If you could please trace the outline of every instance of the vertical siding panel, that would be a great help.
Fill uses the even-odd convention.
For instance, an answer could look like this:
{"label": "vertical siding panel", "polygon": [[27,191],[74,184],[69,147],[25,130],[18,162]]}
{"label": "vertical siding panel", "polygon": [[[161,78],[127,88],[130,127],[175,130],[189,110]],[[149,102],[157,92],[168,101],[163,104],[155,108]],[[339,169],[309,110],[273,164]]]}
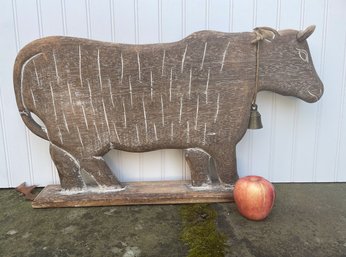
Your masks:
{"label": "vertical siding panel", "polygon": [[134,13],[135,4],[134,0],[130,1],[126,1],[116,0],[115,3],[115,25],[116,23],[115,29],[117,37],[117,42],[122,43],[132,43],[132,44],[136,43],[135,40],[136,37],[135,32],[136,34],[135,27],[135,11]]}
{"label": "vertical siding panel", "polygon": [[[24,182],[35,184],[40,186],[50,183],[54,180],[54,171],[52,166],[51,159],[49,153],[49,145],[48,141],[42,139],[28,131],[30,145],[28,159],[31,167],[31,181],[26,181]],[[20,2],[16,2],[22,8],[18,14],[18,33],[20,33],[20,37],[26,44],[32,40],[39,38],[43,36],[43,28],[41,6],[41,1],[33,1],[29,3],[29,7]],[[20,48],[24,46],[24,44],[20,44]]]}
{"label": "vertical siding panel", "polygon": [[111,31],[111,40],[112,42],[116,42],[115,37],[116,39],[115,24],[115,4],[114,0],[109,0],[109,6],[110,10],[109,11],[110,15]]}
{"label": "vertical siding panel", "polygon": [[315,179],[318,181],[333,181],[336,162],[337,134],[338,130],[338,121],[341,101],[342,83],[339,82],[343,79],[341,69],[335,69],[334,67],[343,67],[343,56],[339,49],[343,49],[344,45],[344,35],[340,32],[345,28],[339,21],[343,18],[344,12],[341,7],[341,2],[335,1],[327,1],[326,10],[326,19],[325,50],[323,70],[323,78],[326,85],[334,85],[326,89],[323,99],[323,107],[321,110],[321,117],[317,151],[316,156],[316,175]]}
{"label": "vertical siding panel", "polygon": [[[19,158],[22,158],[26,156],[25,149],[19,149],[19,153],[16,152],[16,148],[11,147],[15,139],[19,137],[25,145],[25,130],[21,123],[22,123],[16,107],[12,86],[12,67],[16,53],[16,35],[14,27],[15,23],[12,1],[0,1],[1,18],[0,35],[5,35],[1,37],[0,44],[1,49],[5,49],[7,50],[2,52],[0,62],[0,78],[1,82],[0,93],[0,123],[1,127],[0,130],[1,134],[0,145],[0,187],[13,187],[13,182],[12,178],[14,175],[14,169],[13,171],[11,160],[18,154]],[[8,110],[9,104],[14,109],[13,113],[9,114],[10,110]],[[14,126],[20,126],[18,127],[12,127]]]}
{"label": "vertical siding panel", "polygon": [[[3,109],[4,111],[3,104],[3,96],[1,88],[0,89],[0,188],[9,187],[11,183],[10,182],[10,174],[8,157],[7,150],[7,141],[6,132],[4,128],[4,114]],[[1,29],[0,30],[2,33]]]}
{"label": "vertical siding panel", "polygon": [[40,1],[40,9],[41,11],[40,20],[42,24],[39,26],[42,32],[42,36],[61,35],[63,35],[63,22],[61,12],[57,11],[62,8],[61,3],[58,2],[60,1]]}
{"label": "vertical siding panel", "polygon": [[233,4],[233,28],[234,32],[238,32],[251,31],[253,28],[253,20],[254,2],[252,1],[234,1]]}
{"label": "vertical siding panel", "polygon": [[340,107],[339,123],[338,140],[337,158],[335,180],[338,181],[346,181],[346,158],[344,158],[346,151],[346,117],[345,119],[346,113],[346,34],[344,31],[344,58],[342,82],[342,99]]}
{"label": "vertical siding panel", "polygon": [[209,16],[208,20],[209,28],[210,30],[214,30],[228,32],[229,30],[229,0],[221,0],[219,1],[210,1],[209,3],[209,7],[208,16]]}
{"label": "vertical siding panel", "polygon": [[110,7],[109,0],[100,0],[96,1],[90,1],[90,29],[92,32],[92,39],[103,41],[111,41],[112,39],[112,27],[110,13]]}
{"label": "vertical siding panel", "polygon": [[[90,37],[90,29],[87,20],[87,1],[80,0],[76,0],[74,1],[66,1],[64,5],[65,6],[66,26],[68,27],[67,31],[65,31],[68,36],[83,37]],[[64,33],[63,28],[62,26],[62,33]]]}
{"label": "vertical siding panel", "polygon": [[[30,131],[24,127],[22,122],[19,117],[18,110],[15,104],[15,100],[12,83],[10,83],[6,93],[9,102],[7,107],[13,107],[9,110],[13,112],[13,116],[8,116],[9,120],[9,123],[6,122],[11,128],[8,134],[9,140],[16,143],[19,138],[22,143],[22,147],[17,147],[17,144],[10,144],[9,147],[11,162],[11,169],[12,186],[16,186],[24,181],[30,184],[34,184],[33,165],[31,155],[33,149],[31,143],[31,141],[34,137]],[[15,32],[16,44],[15,44],[17,53],[26,43],[38,37],[38,33],[34,34],[38,23],[32,24],[34,18],[32,14],[36,15],[35,5],[33,1],[32,2],[12,1],[13,15],[14,20],[13,24]],[[15,129],[13,132],[14,124],[13,125],[14,117],[18,117],[15,121],[22,123],[18,127],[20,130]],[[15,161],[18,157],[19,158],[24,161],[21,162]],[[13,64],[9,70],[9,74],[12,74],[12,70]]]}
{"label": "vertical siding panel", "polygon": [[143,44],[156,43],[160,41],[159,34],[160,36],[158,19],[159,13],[159,6],[157,0],[139,0],[138,3],[138,43]]}
{"label": "vertical siding panel", "polygon": [[229,0],[229,5],[228,9],[229,11],[229,16],[228,20],[229,24],[228,29],[229,32],[233,32],[234,30],[233,26],[234,22],[234,11],[233,13],[234,7],[234,0]]}
{"label": "vertical siding panel", "polygon": [[193,33],[193,32],[206,29],[207,23],[207,4],[206,0],[202,1],[198,0],[188,0],[190,1],[186,1],[186,35]]}

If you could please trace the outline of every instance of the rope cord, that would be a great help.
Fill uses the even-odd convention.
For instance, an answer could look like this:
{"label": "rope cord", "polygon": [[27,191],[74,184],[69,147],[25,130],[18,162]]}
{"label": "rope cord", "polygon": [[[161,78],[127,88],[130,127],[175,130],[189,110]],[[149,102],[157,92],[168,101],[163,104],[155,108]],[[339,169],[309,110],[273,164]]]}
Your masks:
{"label": "rope cord", "polygon": [[257,41],[256,48],[256,67],[255,84],[255,92],[252,103],[252,106],[256,106],[256,102],[258,89],[259,81],[259,42],[261,41]]}

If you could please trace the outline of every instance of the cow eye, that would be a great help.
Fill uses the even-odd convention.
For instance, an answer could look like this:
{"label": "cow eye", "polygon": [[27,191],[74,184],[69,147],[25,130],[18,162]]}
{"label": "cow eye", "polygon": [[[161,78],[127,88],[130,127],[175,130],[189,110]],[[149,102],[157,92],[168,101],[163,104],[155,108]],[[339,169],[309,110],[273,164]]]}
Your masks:
{"label": "cow eye", "polygon": [[309,62],[308,53],[306,50],[302,49],[300,49],[296,48],[296,49],[298,52],[299,56],[303,61],[307,63]]}

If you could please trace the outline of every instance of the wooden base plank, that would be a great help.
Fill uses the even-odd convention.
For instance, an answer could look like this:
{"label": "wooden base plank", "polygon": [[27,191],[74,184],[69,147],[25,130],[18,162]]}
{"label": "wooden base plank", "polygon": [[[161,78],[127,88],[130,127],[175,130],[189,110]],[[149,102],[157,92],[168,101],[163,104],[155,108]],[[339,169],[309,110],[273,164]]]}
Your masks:
{"label": "wooden base plank", "polygon": [[156,181],[154,182],[138,182],[124,183],[125,189],[118,191],[92,191],[94,190],[80,192],[62,191],[60,185],[49,185],[42,190],[32,203],[32,208],[49,208],[72,207],[107,206],[117,205],[168,204],[199,203],[233,202],[233,187],[226,188],[219,185],[215,185],[199,188],[190,186],[189,181]]}

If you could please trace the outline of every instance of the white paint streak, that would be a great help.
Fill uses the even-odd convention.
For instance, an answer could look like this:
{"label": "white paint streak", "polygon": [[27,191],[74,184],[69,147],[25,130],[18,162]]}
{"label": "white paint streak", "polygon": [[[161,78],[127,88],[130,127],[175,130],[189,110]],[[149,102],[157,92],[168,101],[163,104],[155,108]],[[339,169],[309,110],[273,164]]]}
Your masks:
{"label": "white paint streak", "polygon": [[147,121],[147,116],[145,106],[144,96],[142,99],[143,110],[144,120],[145,129],[146,137],[146,141],[148,138],[148,130],[147,132],[148,128]]}
{"label": "white paint streak", "polygon": [[171,123],[171,141],[173,141],[174,137],[174,125],[172,121]]}
{"label": "white paint streak", "polygon": [[124,62],[122,52],[120,56],[121,60],[121,80],[120,80],[122,84],[123,79],[124,69]]}
{"label": "white paint streak", "polygon": [[195,124],[194,129],[197,130],[198,122],[199,108],[199,95],[197,95],[197,100],[196,109]]}
{"label": "white paint streak", "polygon": [[181,123],[182,116],[183,102],[183,98],[181,95],[180,100],[180,104],[179,119],[179,123]]}
{"label": "white paint streak", "polygon": [[54,114],[55,116],[55,120],[57,120],[57,115],[55,101],[53,89],[50,81],[50,88],[52,100]]}
{"label": "white paint streak", "polygon": [[37,86],[40,87],[41,87],[41,84],[40,83],[38,74],[36,66],[34,60],[33,61],[33,62],[35,73],[36,78],[37,82]]}
{"label": "white paint streak", "polygon": [[205,145],[206,143],[206,137],[207,125],[208,124],[204,123],[204,131],[203,140],[202,144]]}
{"label": "white paint streak", "polygon": [[220,72],[222,72],[224,65],[225,58],[227,54],[228,49],[230,44],[230,43],[229,41],[224,51],[222,60],[221,65]]}
{"label": "white paint streak", "polygon": [[112,122],[116,136],[119,143],[121,143],[117,130],[116,125],[114,122]]}
{"label": "white paint streak", "polygon": [[92,107],[93,112],[95,115],[95,109],[93,103],[92,93],[90,84],[88,78],[87,81],[89,93],[90,102]]}
{"label": "white paint streak", "polygon": [[97,58],[98,72],[98,73],[99,80],[101,91],[103,87],[102,82],[101,72],[100,61],[100,52],[98,48],[97,54]]}
{"label": "white paint streak", "polygon": [[73,106],[72,95],[70,85],[67,81],[67,84],[68,89],[70,104],[73,112],[75,115],[74,104]]}
{"label": "white paint streak", "polygon": [[138,144],[140,144],[140,140],[139,135],[138,126],[136,123],[135,129],[136,127],[136,132],[137,140]]}
{"label": "white paint streak", "polygon": [[214,123],[216,123],[219,111],[219,107],[220,97],[220,93],[218,93],[217,98],[216,108],[216,112],[214,118]]}
{"label": "white paint streak", "polygon": [[188,89],[188,96],[190,100],[191,98],[191,94],[192,80],[192,67],[190,70],[189,84]]}
{"label": "white paint streak", "polygon": [[153,125],[154,127],[155,140],[158,141],[157,131],[155,122]]}
{"label": "white paint streak", "polygon": [[190,134],[189,121],[187,121],[187,143],[190,143]]}
{"label": "white paint streak", "polygon": [[150,91],[151,101],[153,101],[153,77],[152,70],[150,70]]}
{"label": "white paint streak", "polygon": [[164,108],[164,106],[162,94],[161,95],[161,108],[162,122],[162,126],[166,125],[165,124]]}
{"label": "white paint streak", "polygon": [[169,100],[171,103],[172,97],[172,90],[173,76],[173,68],[171,68],[170,76],[170,80],[169,93]]}
{"label": "white paint streak", "polygon": [[208,74],[206,86],[205,90],[206,100],[206,104],[208,104],[208,91],[210,76],[210,69],[208,69]]}
{"label": "white paint streak", "polygon": [[69,128],[66,117],[64,111],[63,114],[63,118],[66,130],[69,132],[67,133],[70,133]]}
{"label": "white paint streak", "polygon": [[61,143],[63,146],[63,138],[60,127],[58,125],[58,135]]}
{"label": "white paint streak", "polygon": [[87,119],[84,106],[83,104],[81,105],[84,119],[87,130],[89,130],[88,122]]}
{"label": "white paint streak", "polygon": [[107,127],[109,135],[112,134],[110,132],[110,128],[108,119],[106,110],[103,98],[102,101],[102,102],[104,114]]}
{"label": "white paint streak", "polygon": [[35,109],[37,108],[36,103],[36,101],[32,88],[30,88],[31,95]]}
{"label": "white paint streak", "polygon": [[162,69],[161,76],[165,75],[164,74],[165,59],[166,54],[166,50],[165,49],[163,53],[162,64]]}
{"label": "white paint streak", "polygon": [[53,49],[53,57],[55,69],[56,77],[58,85],[60,81],[60,78],[58,72],[57,63],[55,53]]}
{"label": "white paint streak", "polygon": [[84,146],[81,135],[80,131],[78,126],[76,126],[79,138],[80,142],[82,146],[83,149],[84,147]]}
{"label": "white paint streak", "polygon": [[111,80],[109,79],[108,78],[108,83],[110,92],[110,96],[113,108],[115,107],[114,101],[113,97],[112,88]]}
{"label": "white paint streak", "polygon": [[126,110],[124,100],[124,98],[122,98],[123,113],[124,117],[124,127],[126,128],[127,127],[127,123]]}
{"label": "white paint streak", "polygon": [[133,105],[133,99],[132,90],[131,75],[129,75],[129,86],[130,100],[131,108]]}
{"label": "white paint streak", "polygon": [[185,60],[188,46],[188,43],[185,48],[185,50],[182,58],[181,67],[181,73],[183,73],[184,65]]}
{"label": "white paint streak", "polygon": [[101,144],[101,140],[99,132],[95,122],[94,120],[93,124],[95,128],[96,134],[99,141]]}
{"label": "white paint streak", "polygon": [[204,62],[206,54],[207,46],[207,42],[205,42],[204,50],[201,64],[200,69],[201,71],[203,68]]}
{"label": "white paint streak", "polygon": [[137,52],[137,56],[138,70],[138,78],[140,82],[141,80],[141,70],[140,57],[139,52]]}
{"label": "white paint streak", "polygon": [[82,73],[81,58],[82,58],[81,53],[81,48],[79,44],[78,48],[79,56],[79,74],[81,87],[83,87]]}
{"label": "white paint streak", "polygon": [[24,75],[24,71],[27,64],[32,60],[41,55],[43,54],[41,53],[37,53],[39,54],[36,54],[27,60],[26,60],[22,66],[21,71],[21,100],[23,101],[21,101],[25,109],[27,109],[25,105],[23,90],[23,85]]}

